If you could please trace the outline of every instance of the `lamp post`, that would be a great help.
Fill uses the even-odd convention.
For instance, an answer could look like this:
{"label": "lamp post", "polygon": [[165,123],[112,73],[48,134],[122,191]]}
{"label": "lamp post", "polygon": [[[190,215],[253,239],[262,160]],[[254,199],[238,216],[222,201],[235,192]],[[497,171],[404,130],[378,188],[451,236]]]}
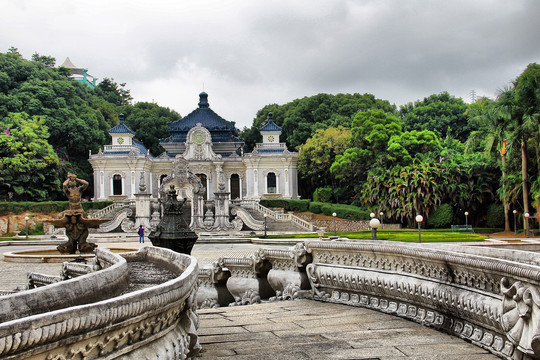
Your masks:
{"label": "lamp post", "polygon": [[516,235],[517,233],[517,210],[513,210],[514,218],[514,231]]}
{"label": "lamp post", "polygon": [[372,240],[377,240],[377,236],[376,235],[377,229],[380,225],[380,221],[376,218],[372,218],[370,221],[370,226],[372,229]]}
{"label": "lamp post", "polygon": [[380,217],[381,225],[381,229],[383,229],[383,223],[384,223],[383,219],[384,213],[382,211],[379,213]]}
{"label": "lamp post", "polygon": [[375,213],[371,212],[373,213],[370,213],[370,217],[371,219],[375,218],[376,214],[375,216]]}
{"label": "lamp post", "polygon": [[464,214],[465,215],[466,223],[465,225],[467,226],[468,224],[468,218],[469,212],[466,211]]}
{"label": "lamp post", "polygon": [[528,222],[530,214],[529,213],[525,213],[524,215],[525,219],[526,229],[526,236],[527,238],[531,237],[529,235],[529,220]]}
{"label": "lamp post", "polygon": [[333,218],[334,228],[334,236],[337,236],[336,221],[336,219],[337,213],[335,212],[332,213]]}
{"label": "lamp post", "polygon": [[417,215],[415,219],[418,224],[419,243],[421,243],[421,224],[423,220],[423,216],[421,215]]}
{"label": "lamp post", "polygon": [[25,216],[26,226],[26,241],[28,238],[28,223],[29,217],[27,216]]}

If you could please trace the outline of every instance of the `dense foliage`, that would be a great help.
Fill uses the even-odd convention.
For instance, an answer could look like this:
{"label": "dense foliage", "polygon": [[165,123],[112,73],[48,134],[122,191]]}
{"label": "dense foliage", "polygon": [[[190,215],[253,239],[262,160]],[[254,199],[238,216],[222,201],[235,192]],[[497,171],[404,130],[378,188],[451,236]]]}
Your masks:
{"label": "dense foliage", "polygon": [[[155,156],[163,150],[159,145],[159,138],[168,136],[166,124],[181,117],[177,113],[154,104],[144,103],[131,104],[132,98],[125,84],[116,84],[113,79],[104,78],[94,90],[71,79],[69,69],[54,67],[56,59],[35,53],[30,60],[24,59],[15,48],[10,48],[6,54],[0,53],[0,120],[2,128],[0,139],[0,152],[3,158],[0,167],[0,199],[19,200],[63,199],[60,182],[68,171],[77,173],[79,177],[87,180],[92,184],[92,168],[88,161],[88,151],[96,152],[111,140],[107,131],[118,123],[118,114],[126,113],[126,122],[137,133],[136,138],[142,141]],[[92,196],[92,186],[86,195]]]}
{"label": "dense foliage", "polygon": [[[413,226],[416,214],[422,214],[427,222],[435,226],[447,226],[449,221],[459,224],[464,223],[464,211],[470,212],[469,221],[475,225],[500,222],[500,217],[492,218],[502,206],[506,230],[510,229],[510,214],[514,208],[520,213],[519,220],[527,212],[538,219],[540,204],[539,147],[540,121],[540,65],[532,64],[494,100],[482,98],[473,104],[467,104],[461,99],[444,92],[401,106],[399,111],[367,94],[363,96],[374,101],[378,105],[359,107],[355,112],[344,115],[338,111],[343,96],[319,95],[294,101],[283,106],[269,105],[259,111],[254,121],[254,127],[262,125],[266,114],[271,111],[283,127],[288,146],[304,141],[299,150],[299,172],[301,196],[361,205],[376,212],[383,211],[391,221]],[[297,121],[286,134],[284,126],[288,121]],[[314,210],[319,211],[317,203],[310,203]]]}

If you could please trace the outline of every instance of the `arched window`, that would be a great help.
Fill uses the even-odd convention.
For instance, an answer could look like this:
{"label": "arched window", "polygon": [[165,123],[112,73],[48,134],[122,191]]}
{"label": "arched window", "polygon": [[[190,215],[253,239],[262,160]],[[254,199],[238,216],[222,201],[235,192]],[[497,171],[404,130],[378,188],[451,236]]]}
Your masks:
{"label": "arched window", "polygon": [[207,178],[208,177],[204,174],[196,174],[196,176],[200,179],[202,184],[206,191],[205,190],[204,199],[205,200],[209,199],[208,198]]}
{"label": "arched window", "polygon": [[269,172],[267,175],[267,193],[271,194],[276,193],[277,193],[277,187],[276,174],[272,172]]}
{"label": "arched window", "polygon": [[240,178],[238,174],[232,174],[230,178],[230,186],[231,198],[232,200],[239,199],[240,197]]}
{"label": "arched window", "polygon": [[117,174],[116,173],[113,177],[113,195],[122,195],[122,179],[121,175]]}

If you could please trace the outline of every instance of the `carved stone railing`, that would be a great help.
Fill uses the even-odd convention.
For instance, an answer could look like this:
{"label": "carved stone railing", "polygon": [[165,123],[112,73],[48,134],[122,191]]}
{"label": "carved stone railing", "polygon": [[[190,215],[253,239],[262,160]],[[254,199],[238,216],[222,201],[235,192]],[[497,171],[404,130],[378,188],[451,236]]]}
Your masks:
{"label": "carved stone railing", "polygon": [[89,217],[94,218],[102,218],[107,215],[116,210],[117,209],[129,206],[129,204],[125,202],[114,202],[114,203],[102,209],[96,210],[89,212]]}
{"label": "carved stone railing", "polygon": [[0,303],[0,323],[39,314],[68,307],[101,300],[118,295],[128,286],[129,277],[126,260],[120,256],[97,247],[96,252],[98,261],[108,264],[115,263],[99,272],[99,276],[92,274],[55,283],[47,286],[20,292],[3,297]]}
{"label": "carved stone railing", "polygon": [[264,230],[264,221],[261,221],[254,218],[252,216],[248,211],[240,207],[239,207],[234,206],[231,210],[231,214],[236,216],[242,220],[245,225],[251,229],[256,230]]}
{"label": "carved stone railing", "polygon": [[238,258],[232,258],[224,257],[220,258],[218,262],[220,267],[224,270],[229,270],[231,275],[227,280],[226,285],[227,289],[234,299],[234,302],[228,305],[243,305],[260,303],[261,298],[267,298],[275,294],[268,282],[267,275],[271,265],[257,254],[248,257]]}
{"label": "carved stone railing", "polygon": [[540,285],[540,267],[493,258],[472,255],[444,250],[413,246],[370,242],[357,243],[308,241],[305,248],[313,255],[313,262],[306,267],[314,297],[320,300],[370,308],[396,315],[436,328],[465,339],[503,358],[518,358],[522,352],[533,358],[540,358],[538,343],[540,314],[538,306],[540,298],[535,295]]}
{"label": "carved stone railing", "polygon": [[306,266],[311,260],[311,256],[307,252],[303,243],[299,243],[294,247],[288,250],[270,249],[261,249],[259,254],[262,259],[266,259],[272,266],[268,273],[267,278],[270,285],[277,295],[268,300],[272,301],[295,299],[303,297],[302,291],[311,289],[306,273]]}
{"label": "carved stone railing", "polygon": [[282,213],[274,211],[263,206],[258,202],[254,200],[241,200],[238,204],[243,207],[252,209],[264,216],[265,215],[277,221],[288,221],[292,222],[308,231],[313,231],[313,225],[309,222],[291,213]]}
{"label": "carved stone railing", "polygon": [[125,221],[128,217],[132,215],[132,210],[129,208],[124,208],[116,213],[113,219],[105,223],[100,225],[97,231],[100,233],[104,233],[113,231],[114,230],[119,226],[121,226],[123,221]]}
{"label": "carved stone railing", "polygon": [[[65,359],[112,359],[116,358],[151,359],[185,359],[196,354],[200,347],[197,336],[198,318],[194,311],[198,268],[195,258],[160,248],[144,248],[136,253],[126,254],[125,259],[109,252],[107,263],[113,258],[118,258],[118,262],[110,267],[75,278],[43,287],[3,297],[1,303],[7,303],[10,297],[32,293],[37,296],[47,293],[55,294],[59,301],[66,291],[74,296],[75,303],[66,307],[40,311],[28,316],[22,316],[0,323],[0,358],[5,359],[34,358]],[[87,299],[81,304],[77,304],[79,290],[86,291],[85,286],[92,286],[91,282],[108,283],[107,274],[112,273],[118,278],[122,278],[128,274],[127,263],[132,261],[146,261],[163,267],[179,276],[172,280],[135,291],[93,302]],[[116,289],[125,290],[127,286],[120,286],[115,282]],[[62,285],[67,285],[68,289],[57,291]],[[103,290],[93,289],[97,293]]]}
{"label": "carved stone railing", "polygon": [[[540,261],[534,253],[485,247],[456,245],[400,244],[392,242],[362,241],[307,241],[287,250],[264,249],[249,258],[223,258],[206,271],[205,280],[201,278],[201,288],[208,288],[204,294],[213,294],[215,301],[205,302],[214,306],[225,306],[217,300],[217,285],[224,291],[223,282],[227,279],[227,289],[237,305],[265,301],[277,301],[308,297],[318,300],[368,308],[409,319],[467,340],[504,359],[540,359]],[[258,290],[267,289],[268,284],[276,295],[264,295]],[[198,302],[203,305],[205,299],[201,297]]]}

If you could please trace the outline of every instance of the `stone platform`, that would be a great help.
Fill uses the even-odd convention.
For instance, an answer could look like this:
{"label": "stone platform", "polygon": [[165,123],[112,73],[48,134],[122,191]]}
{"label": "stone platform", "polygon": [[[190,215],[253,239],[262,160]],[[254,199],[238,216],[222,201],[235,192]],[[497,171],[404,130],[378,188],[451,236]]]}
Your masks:
{"label": "stone platform", "polygon": [[196,359],[266,360],[283,359],[299,360],[352,359],[361,360],[421,359],[468,360],[494,360],[498,358],[487,351],[460,339],[403,319],[371,310],[343,305],[318,302],[311,300],[296,300],[291,301],[232,307],[198,310],[200,321],[199,335],[203,350]]}

